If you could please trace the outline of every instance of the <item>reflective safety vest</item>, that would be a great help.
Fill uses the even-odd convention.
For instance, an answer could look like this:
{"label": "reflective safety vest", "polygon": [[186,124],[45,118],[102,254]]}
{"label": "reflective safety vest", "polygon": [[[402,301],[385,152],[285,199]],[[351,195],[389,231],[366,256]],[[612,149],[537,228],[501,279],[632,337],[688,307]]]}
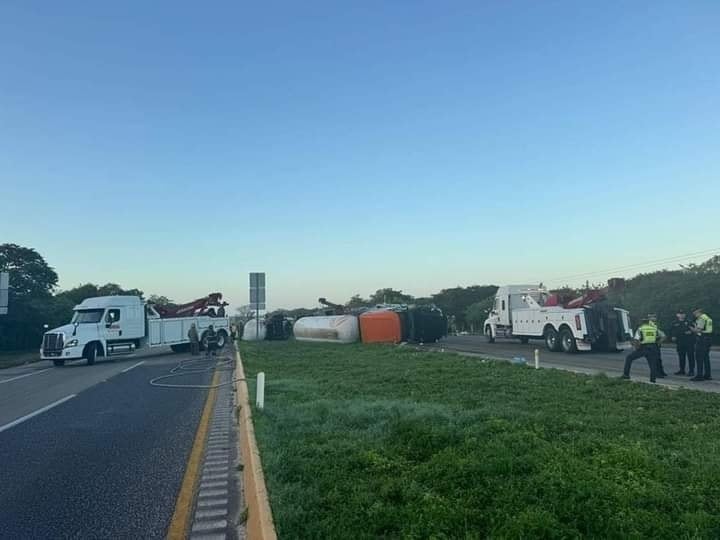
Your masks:
{"label": "reflective safety vest", "polygon": [[652,344],[656,343],[658,335],[658,331],[656,327],[651,324],[645,324],[640,326],[638,330],[640,333],[640,343],[644,345]]}
{"label": "reflective safety vest", "polygon": [[703,328],[702,330],[702,334],[712,334],[713,330],[713,322],[711,318],[706,314],[701,314],[699,318],[700,320],[701,318],[704,322]]}

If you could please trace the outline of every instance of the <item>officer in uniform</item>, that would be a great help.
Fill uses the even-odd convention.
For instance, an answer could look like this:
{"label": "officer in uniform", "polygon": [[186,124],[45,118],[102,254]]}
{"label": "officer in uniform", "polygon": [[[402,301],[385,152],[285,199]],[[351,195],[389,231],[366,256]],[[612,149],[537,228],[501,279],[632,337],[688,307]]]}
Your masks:
{"label": "officer in uniform", "polygon": [[650,371],[650,382],[655,383],[657,375],[657,357],[658,349],[657,345],[658,337],[658,330],[656,326],[649,324],[649,319],[643,319],[640,326],[635,333],[635,339],[636,349],[627,356],[625,361],[623,379],[629,379],[631,366],[633,361],[641,357],[646,357]]}
{"label": "officer in uniform", "polygon": [[695,335],[692,324],[688,321],[684,310],[678,310],[676,317],[671,329],[671,336],[676,345],[679,363],[679,371],[675,372],[675,375],[686,375],[685,367],[687,361],[689,370],[686,374],[692,378],[695,374]]}
{"label": "officer in uniform", "polygon": [[696,335],[697,335],[695,353],[697,365],[697,375],[690,380],[694,381],[712,380],[711,373],[709,354],[712,340],[713,324],[712,320],[701,308],[696,308],[693,313],[696,318],[694,328]]}
{"label": "officer in uniform", "polygon": [[664,369],[662,361],[662,352],[661,343],[665,340],[666,336],[662,330],[660,330],[657,324],[657,316],[654,314],[648,314],[648,320],[649,324],[655,327],[657,331],[657,335],[656,348],[657,346],[656,358],[657,376],[661,378],[667,377],[667,374]]}

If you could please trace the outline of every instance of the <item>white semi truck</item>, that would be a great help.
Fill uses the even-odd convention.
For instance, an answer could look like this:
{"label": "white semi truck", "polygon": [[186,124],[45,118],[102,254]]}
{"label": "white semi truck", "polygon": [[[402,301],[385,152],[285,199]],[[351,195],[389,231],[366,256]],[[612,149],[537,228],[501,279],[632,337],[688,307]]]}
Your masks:
{"label": "white semi truck", "polygon": [[556,296],[549,294],[544,287],[532,285],[509,285],[498,288],[493,308],[483,326],[485,337],[492,344],[497,337],[518,339],[525,344],[531,339],[543,339],[548,350],[574,353],[578,351],[598,350],[613,351],[624,350],[631,347],[631,331],[628,311],[608,304],[603,291],[594,291],[563,305],[559,304]]}
{"label": "white semi truck", "polygon": [[[143,302],[141,298],[134,296],[105,296],[86,299],[74,308],[74,314],[70,323],[44,333],[40,354],[42,359],[52,360],[56,366],[61,366],[67,361],[86,358],[88,365],[93,365],[97,357],[112,357],[131,354],[145,348],[169,347],[177,353],[189,349],[188,329],[195,322],[201,342],[205,345],[207,329],[212,325],[217,334],[218,347],[224,346],[229,337],[229,319],[224,316],[216,316],[217,311],[204,305],[204,309],[192,310],[189,316],[162,316],[167,310]],[[204,313],[198,315],[192,311]]]}

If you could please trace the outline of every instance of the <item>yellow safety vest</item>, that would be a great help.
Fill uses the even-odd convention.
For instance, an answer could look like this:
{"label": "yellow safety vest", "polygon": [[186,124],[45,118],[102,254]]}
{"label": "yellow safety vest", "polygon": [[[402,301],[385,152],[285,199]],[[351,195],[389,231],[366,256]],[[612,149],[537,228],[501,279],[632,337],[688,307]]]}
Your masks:
{"label": "yellow safety vest", "polygon": [[640,343],[644,345],[651,344],[655,344],[657,340],[658,335],[656,327],[651,324],[646,324],[639,327],[640,337],[641,335]]}
{"label": "yellow safety vest", "polygon": [[713,330],[713,322],[711,318],[706,314],[701,314],[699,318],[704,320],[704,327],[702,331],[702,334],[712,334]]}

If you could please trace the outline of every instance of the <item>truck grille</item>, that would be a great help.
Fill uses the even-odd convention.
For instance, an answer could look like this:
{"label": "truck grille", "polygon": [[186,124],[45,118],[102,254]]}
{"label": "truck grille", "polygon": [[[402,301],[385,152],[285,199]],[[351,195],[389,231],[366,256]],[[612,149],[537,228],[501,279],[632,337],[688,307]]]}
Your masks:
{"label": "truck grille", "polygon": [[64,345],[64,337],[62,333],[48,333],[44,335],[43,344],[43,352],[56,352],[62,350]]}

